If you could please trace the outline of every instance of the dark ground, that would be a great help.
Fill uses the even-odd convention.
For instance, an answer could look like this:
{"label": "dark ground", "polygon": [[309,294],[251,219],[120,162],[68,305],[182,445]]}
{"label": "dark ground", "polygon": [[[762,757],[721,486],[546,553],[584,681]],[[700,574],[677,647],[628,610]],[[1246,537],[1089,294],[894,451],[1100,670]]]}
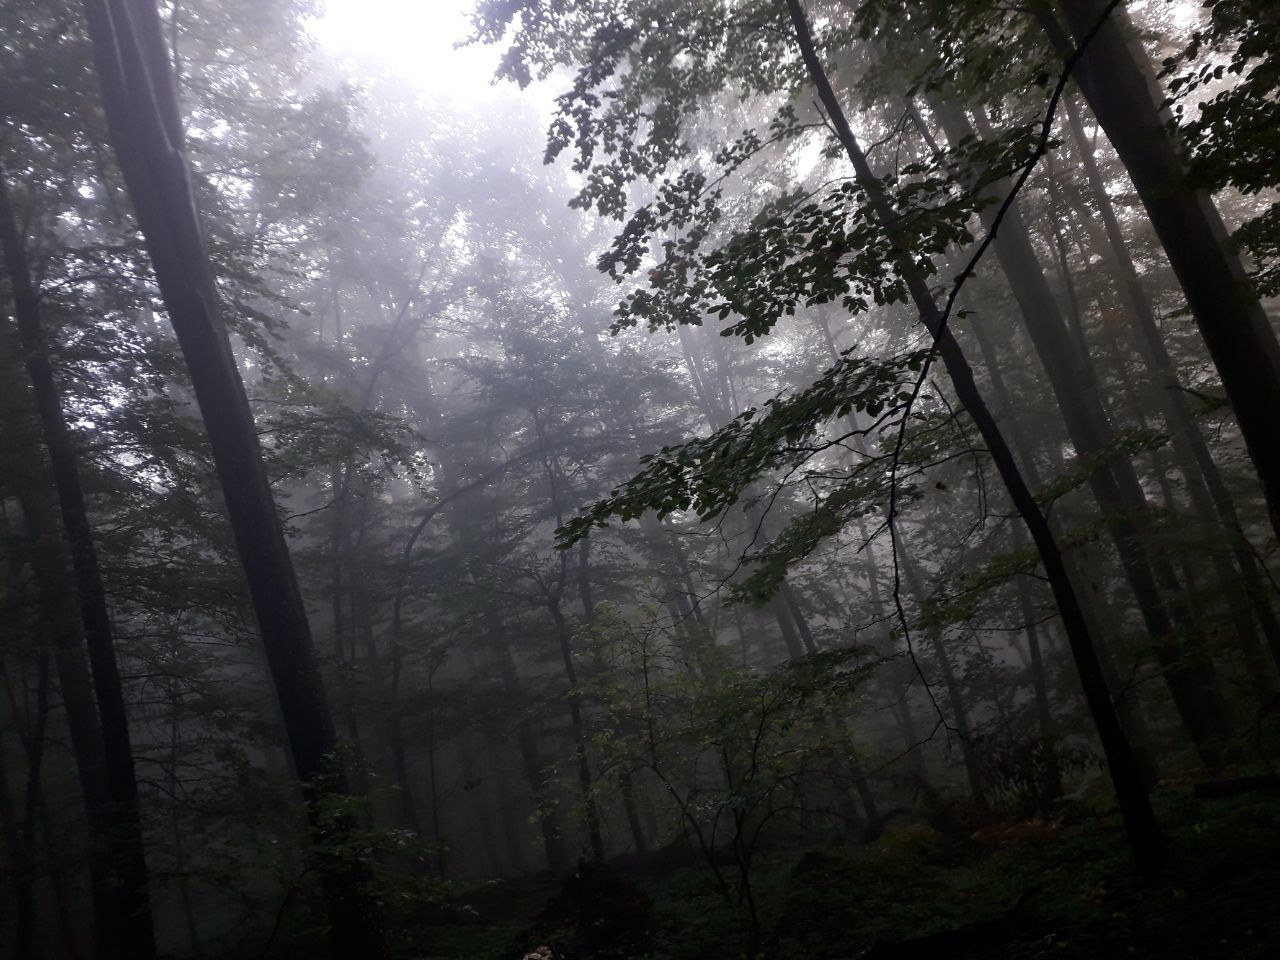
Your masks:
{"label": "dark ground", "polygon": [[1059,828],[1016,829],[983,838],[947,838],[920,824],[891,829],[877,846],[842,846],[774,853],[756,866],[753,887],[761,918],[760,942],[752,948],[745,919],[717,891],[709,869],[687,867],[660,877],[613,868],[567,888],[551,878],[498,882],[454,893],[454,903],[466,906],[452,918],[416,932],[417,957],[515,960],[537,947],[549,944],[557,960],[647,957],[670,960],[758,957],[770,960],[915,960],[1025,960],[1048,957],[1075,960],[1118,957],[1159,960],[1266,960],[1280,957],[1280,790],[1264,789],[1222,799],[1199,799],[1189,787],[1156,793],[1157,808],[1173,842],[1174,863],[1166,873],[1145,885],[1132,870],[1116,815],[1084,816]]}

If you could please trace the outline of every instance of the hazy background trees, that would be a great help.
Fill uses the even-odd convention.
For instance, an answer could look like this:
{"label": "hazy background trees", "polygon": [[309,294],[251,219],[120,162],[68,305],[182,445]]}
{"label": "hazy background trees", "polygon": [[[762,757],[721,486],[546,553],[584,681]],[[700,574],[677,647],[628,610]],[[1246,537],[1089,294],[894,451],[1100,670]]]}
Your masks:
{"label": "hazy background trees", "polygon": [[[1274,748],[1280,635],[1275,609],[1274,413],[1275,174],[1273,166],[1275,20],[1264,2],[1061,4],[783,2],[491,3],[466,16],[387,18],[383,56],[334,35],[353,14],[305,2],[13,0],[0,9],[0,240],[4,253],[0,334],[0,681],[0,814],[7,878],[3,957],[285,954],[334,933],[338,950],[428,952],[418,928],[480,879],[570,872],[582,858],[702,864],[756,951],[770,919],[758,889],[761,858],[822,843],[870,844],[904,822],[959,836],[1119,797],[1141,864],[1156,870],[1164,842],[1146,797],[1156,783],[1195,768],[1249,770]],[[469,31],[476,43],[454,55],[433,34],[421,49],[445,66],[405,76],[407,31]],[[207,346],[230,334],[220,371]]]}

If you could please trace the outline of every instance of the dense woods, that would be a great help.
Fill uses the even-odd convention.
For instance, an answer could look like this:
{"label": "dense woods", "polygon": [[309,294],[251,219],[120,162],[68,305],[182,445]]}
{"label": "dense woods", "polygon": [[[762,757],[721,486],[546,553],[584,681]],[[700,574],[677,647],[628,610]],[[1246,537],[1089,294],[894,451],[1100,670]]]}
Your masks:
{"label": "dense woods", "polygon": [[[498,0],[429,4],[308,0],[4,0],[0,14],[0,960],[153,960],[158,957],[525,958],[1271,957],[1280,953],[1280,585],[1280,10],[1269,0],[683,0]],[[362,48],[341,33],[359,21],[378,39]]]}

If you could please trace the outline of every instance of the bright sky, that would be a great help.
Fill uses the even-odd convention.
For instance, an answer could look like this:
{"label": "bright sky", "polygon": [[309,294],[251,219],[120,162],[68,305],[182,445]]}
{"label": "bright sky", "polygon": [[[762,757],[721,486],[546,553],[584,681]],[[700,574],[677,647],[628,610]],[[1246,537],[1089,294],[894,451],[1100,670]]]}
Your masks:
{"label": "bright sky", "polygon": [[366,66],[380,65],[433,92],[464,101],[484,99],[492,95],[490,84],[500,50],[481,46],[454,49],[454,44],[470,35],[468,15],[474,4],[468,0],[324,0],[325,13],[310,28],[317,40],[336,54],[346,56]]}

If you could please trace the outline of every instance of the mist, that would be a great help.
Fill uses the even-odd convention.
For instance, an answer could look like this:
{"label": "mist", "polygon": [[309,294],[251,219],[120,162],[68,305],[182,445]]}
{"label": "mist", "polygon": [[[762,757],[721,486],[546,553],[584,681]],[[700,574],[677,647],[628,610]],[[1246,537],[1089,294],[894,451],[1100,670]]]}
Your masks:
{"label": "mist", "polygon": [[0,960],[324,957],[543,960],[742,958],[1268,958],[1280,950],[1276,750],[1280,749],[1280,497],[1276,72],[1280,32],[1267,0],[1060,0],[1016,9],[995,2],[399,0],[11,0],[0,9],[0,439]]}

